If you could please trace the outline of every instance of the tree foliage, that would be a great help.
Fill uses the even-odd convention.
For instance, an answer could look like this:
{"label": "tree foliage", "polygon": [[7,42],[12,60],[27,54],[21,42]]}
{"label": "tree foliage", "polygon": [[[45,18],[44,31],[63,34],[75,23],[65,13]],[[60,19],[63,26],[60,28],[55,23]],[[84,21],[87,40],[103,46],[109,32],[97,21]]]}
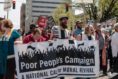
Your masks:
{"label": "tree foliage", "polygon": [[[118,0],[93,0],[93,3],[91,4],[78,4],[77,2],[76,6],[78,7],[82,7],[84,10],[84,16],[79,16],[85,19],[86,17],[86,20],[90,19],[98,22],[102,22],[115,17],[118,17]],[[53,16],[57,24],[59,24],[59,20],[57,19],[59,19],[59,15],[63,13],[65,13],[65,6],[63,5],[61,5],[54,11]],[[69,12],[66,13],[70,19],[69,20],[69,26],[74,26],[74,23],[76,19],[74,15],[73,14],[72,10],[69,9]],[[71,0],[64,0],[68,3],[71,4]]]}
{"label": "tree foliage", "polygon": [[55,21],[55,22],[58,26],[60,24],[59,19],[59,17],[63,14],[67,15],[69,19],[68,22],[69,29],[73,28],[75,23],[75,17],[72,10],[69,8],[69,11],[67,12],[66,13],[65,6],[66,5],[62,4],[58,6],[53,13],[53,17]]}
{"label": "tree foliage", "polygon": [[101,13],[100,12],[101,16],[100,21],[101,22],[105,20],[115,17],[117,17],[118,15],[118,0],[100,0],[99,3],[99,9]]}
{"label": "tree foliage", "polygon": [[[97,21],[95,20],[102,22],[106,20],[110,19],[114,17],[117,17],[118,15],[118,0],[99,0],[99,3],[97,0],[94,0],[94,3],[92,4],[90,4],[89,8],[85,8],[85,12],[89,15],[89,18],[94,20]],[[98,6],[95,4],[98,2]]]}
{"label": "tree foliage", "polygon": [[109,19],[116,17],[118,17],[118,0],[94,0],[92,4],[78,4],[81,5],[81,6],[84,10],[85,11],[85,15],[88,15],[90,20],[91,18],[92,20],[102,22]]}

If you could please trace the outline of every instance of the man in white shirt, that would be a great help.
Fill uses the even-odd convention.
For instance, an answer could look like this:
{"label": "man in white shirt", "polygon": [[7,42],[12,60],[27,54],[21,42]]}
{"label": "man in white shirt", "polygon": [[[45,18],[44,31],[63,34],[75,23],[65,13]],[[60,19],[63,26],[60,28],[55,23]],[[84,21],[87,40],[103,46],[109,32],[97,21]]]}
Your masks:
{"label": "man in white shirt", "polygon": [[[67,28],[69,27],[67,25],[68,21],[68,17],[64,14],[62,14],[59,19],[60,23],[60,25],[58,26],[53,26],[51,32],[51,39],[50,37],[51,40],[56,39],[66,39],[70,38],[70,32]],[[62,77],[59,79],[65,79],[67,77]]]}
{"label": "man in white shirt", "polygon": [[117,22],[114,26],[115,31],[113,35],[111,37],[111,42],[112,52],[113,60],[113,64],[114,68],[113,66],[114,69],[112,69],[118,72],[118,68],[117,70],[118,66],[117,63],[118,65],[117,61],[118,63],[117,59],[118,60],[117,56],[118,58],[118,24]]}
{"label": "man in white shirt", "polygon": [[114,26],[115,32],[112,36],[111,38],[111,42],[112,50],[113,57],[116,57],[118,53],[118,24],[117,22]]}
{"label": "man in white shirt", "polygon": [[60,25],[58,26],[53,26],[51,32],[51,39],[57,38],[60,39],[66,39],[70,37],[70,32],[67,28],[69,27],[67,25],[68,21],[68,17],[65,15],[61,15],[59,19],[60,23]]}

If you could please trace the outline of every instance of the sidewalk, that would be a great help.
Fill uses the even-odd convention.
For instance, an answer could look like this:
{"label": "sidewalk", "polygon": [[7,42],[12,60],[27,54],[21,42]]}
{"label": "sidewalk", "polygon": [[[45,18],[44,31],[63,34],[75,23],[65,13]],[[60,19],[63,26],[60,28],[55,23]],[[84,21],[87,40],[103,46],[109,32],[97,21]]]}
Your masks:
{"label": "sidewalk", "polygon": [[[103,76],[96,78],[90,78],[93,79],[118,79],[118,73],[114,73],[110,74],[112,73],[107,73],[108,75],[107,76]],[[64,79],[75,79],[72,77],[67,77]],[[85,78],[81,78],[79,79],[83,79]]]}

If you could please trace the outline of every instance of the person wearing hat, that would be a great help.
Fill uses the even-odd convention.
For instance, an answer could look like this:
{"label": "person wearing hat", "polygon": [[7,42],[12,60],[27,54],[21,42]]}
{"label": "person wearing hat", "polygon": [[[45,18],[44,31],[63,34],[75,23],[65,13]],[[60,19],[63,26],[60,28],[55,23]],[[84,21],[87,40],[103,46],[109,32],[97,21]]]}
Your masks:
{"label": "person wearing hat", "polygon": [[59,39],[66,39],[70,37],[70,31],[66,28],[68,28],[67,24],[68,22],[68,17],[65,15],[61,15],[59,19],[60,23],[60,25],[58,26],[53,26],[51,32],[51,38],[50,39],[58,38]]}
{"label": "person wearing hat", "polygon": [[25,34],[28,35],[32,33],[35,29],[36,28],[38,28],[38,26],[34,24],[30,24],[30,29],[28,33]]}
{"label": "person wearing hat", "polygon": [[118,24],[117,22],[114,26],[115,31],[113,35],[111,37],[111,44],[112,52],[113,60],[113,64],[114,68],[113,66],[113,71],[117,71],[118,73],[118,65],[117,66],[116,68],[115,64],[117,64],[118,64],[116,60],[117,60],[118,54]]}
{"label": "person wearing hat", "polygon": [[[62,14],[59,19],[60,23],[60,25],[58,26],[53,26],[51,30],[51,37],[50,38],[51,40],[56,39],[66,39],[70,38],[70,32],[67,28],[69,27],[67,25],[68,21],[68,17],[64,14]],[[59,78],[62,79],[64,79],[64,77]]]}

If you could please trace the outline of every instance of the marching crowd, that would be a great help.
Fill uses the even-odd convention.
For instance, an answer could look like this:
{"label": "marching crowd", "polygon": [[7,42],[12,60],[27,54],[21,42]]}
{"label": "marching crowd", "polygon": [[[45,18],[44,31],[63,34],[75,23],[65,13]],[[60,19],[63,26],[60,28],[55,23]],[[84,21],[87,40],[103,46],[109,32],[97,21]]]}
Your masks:
{"label": "marching crowd", "polygon": [[[113,57],[117,58],[118,50],[118,40],[117,42],[118,36],[118,23],[110,25],[109,28],[110,26],[109,30],[107,27],[107,29],[102,25],[99,23],[95,23],[92,25],[85,25],[87,26],[83,27],[83,22],[79,20],[77,21],[76,22],[74,28],[75,26],[75,29],[70,31],[70,30],[66,29],[68,28],[67,23],[68,25],[68,19],[70,19],[66,16],[62,16],[59,18],[60,24],[61,25],[54,26],[50,29],[45,29],[44,25],[40,25],[32,24],[28,27],[30,27],[30,31],[27,33],[25,34],[21,31],[23,30],[15,30],[13,29],[13,25],[11,21],[7,19],[3,19],[0,23],[0,79],[15,79],[14,75],[16,74],[15,67],[15,58],[11,56],[14,54],[14,45],[17,44],[25,44],[35,42],[40,42],[52,40],[59,39],[71,39],[81,41],[93,40],[97,40],[98,41],[99,49],[100,66],[100,70],[102,70],[104,75],[107,75],[107,61],[109,58],[110,62],[110,72],[118,72],[116,69],[115,71],[113,64],[117,62],[115,60]],[[59,79],[63,79],[65,78],[61,78]],[[76,79],[78,79],[77,77]]]}

